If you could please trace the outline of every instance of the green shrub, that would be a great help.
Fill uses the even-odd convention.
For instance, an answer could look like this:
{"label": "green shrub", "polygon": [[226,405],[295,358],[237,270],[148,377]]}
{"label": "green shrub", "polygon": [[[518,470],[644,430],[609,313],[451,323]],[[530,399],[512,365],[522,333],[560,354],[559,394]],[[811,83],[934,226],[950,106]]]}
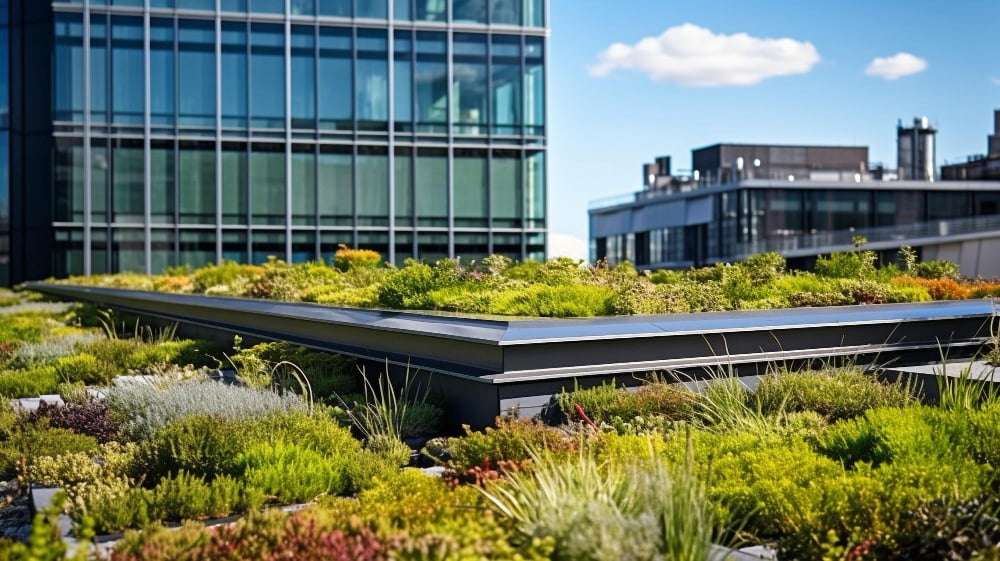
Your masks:
{"label": "green shrub", "polygon": [[653,383],[641,386],[633,392],[616,386],[613,382],[585,389],[578,388],[571,392],[564,392],[558,395],[559,406],[565,416],[576,419],[575,405],[579,405],[587,416],[596,423],[611,423],[616,419],[623,421],[629,421],[639,417],[663,417],[669,420],[689,420],[693,418],[693,408],[694,396],[690,392],[677,389],[662,383]]}
{"label": "green shrub", "polygon": [[212,288],[226,287],[228,292],[234,294],[240,293],[239,286],[247,284],[263,275],[264,271],[261,267],[249,265],[241,265],[231,261],[227,261],[219,265],[210,265],[197,269],[194,273],[194,279],[196,290],[200,292],[204,292]]}
{"label": "green shrub", "polygon": [[446,447],[449,458],[446,463],[450,468],[461,471],[482,466],[488,461],[495,467],[500,461],[523,462],[530,459],[529,449],[545,450],[564,455],[576,449],[577,441],[562,431],[533,420],[496,418],[496,428],[488,427],[483,432],[472,432],[468,426],[464,427],[466,434],[462,437],[448,439]]}
{"label": "green shrub", "polygon": [[665,302],[666,312],[671,313],[685,313],[711,311],[719,311],[731,309],[730,303],[723,291],[721,283],[713,280],[704,281],[687,281],[675,283],[661,284],[657,285],[656,289],[662,296]]}
{"label": "green shrub", "polygon": [[961,277],[960,269],[958,265],[949,261],[928,261],[915,264],[914,268],[912,272],[916,276],[929,279],[944,279],[959,280]]}
{"label": "green shrub", "polygon": [[877,257],[873,251],[849,251],[845,252],[834,253],[828,256],[819,256],[814,267],[814,271],[818,276],[830,278],[857,279],[870,277],[875,274],[875,264]]}
{"label": "green shrub", "polygon": [[885,406],[892,407],[902,407],[914,402],[916,398],[905,385],[879,382],[875,377],[853,368],[828,368],[817,371],[788,371],[783,369],[762,377],[756,391],[756,397],[765,413],[776,413],[780,411],[814,411],[833,421],[857,416],[872,408]]}
{"label": "green shrub", "polygon": [[40,395],[51,394],[55,392],[60,382],[60,378],[54,366],[40,366],[29,370],[0,372],[0,396],[11,399],[12,398],[34,397]]}
{"label": "green shrub", "polygon": [[291,362],[300,368],[309,381],[314,397],[318,400],[329,400],[332,396],[351,393],[358,388],[358,375],[355,359],[341,355],[310,350],[303,347],[281,342],[279,343],[262,343],[247,349],[241,349],[230,358],[240,376],[253,378],[255,373],[269,376],[274,366],[283,361]]}
{"label": "green shrub", "polygon": [[521,290],[513,290],[502,292],[492,299],[489,313],[524,316],[547,317],[587,317],[611,314],[610,302],[615,293],[610,287],[595,285],[559,285],[553,286],[536,284]]}
{"label": "green shrub", "polygon": [[100,362],[95,356],[87,353],[59,358],[55,364],[55,370],[57,375],[62,382],[82,382],[88,385],[103,385],[109,383],[113,377],[124,372],[113,372],[108,370],[108,364]]}
{"label": "green shrub", "polygon": [[347,465],[351,458],[343,456],[326,456],[304,446],[282,442],[278,442],[272,445],[255,445],[246,450],[237,460],[247,485],[257,488],[274,497],[283,504],[307,502],[322,494],[341,494],[351,489],[351,484],[347,470]]}
{"label": "green shrub", "polygon": [[34,459],[45,456],[56,456],[61,454],[92,451],[98,448],[97,440],[90,436],[82,435],[68,429],[56,428],[51,428],[43,421],[23,425],[19,430],[14,430],[5,441],[0,442],[0,473],[13,473],[20,463],[24,462],[29,468]]}
{"label": "green shrub", "polygon": [[429,302],[429,293],[436,288],[433,271],[431,266],[408,259],[404,267],[390,274],[378,288],[378,300],[381,305],[390,308],[402,309],[428,307]]}
{"label": "green shrub", "polygon": [[375,251],[364,249],[352,249],[341,243],[339,248],[334,255],[334,266],[341,271],[346,271],[353,268],[375,268],[382,264],[382,259],[380,254]]}
{"label": "green shrub", "polygon": [[37,343],[42,341],[48,327],[52,325],[52,320],[42,314],[26,313],[0,316],[0,343],[19,343],[28,342]]}
{"label": "green shrub", "polygon": [[184,471],[199,476],[213,477],[219,474],[238,474],[237,459],[249,443],[254,441],[254,435],[248,433],[250,427],[247,422],[204,415],[192,415],[177,420],[157,430],[151,439],[143,442],[140,460],[148,481],[154,483],[165,477]]}

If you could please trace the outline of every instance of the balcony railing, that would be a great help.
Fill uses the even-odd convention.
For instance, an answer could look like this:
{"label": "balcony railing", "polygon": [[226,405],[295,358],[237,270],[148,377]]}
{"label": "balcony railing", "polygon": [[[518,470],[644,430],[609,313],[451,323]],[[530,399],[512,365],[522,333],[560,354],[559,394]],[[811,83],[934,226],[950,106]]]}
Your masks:
{"label": "balcony railing", "polygon": [[926,239],[948,239],[962,236],[994,232],[1000,238],[1000,215],[983,216],[892,226],[810,233],[741,243],[736,245],[735,258],[744,258],[751,255],[768,252],[778,252],[784,254],[806,254],[825,253],[853,248],[855,236],[864,236],[867,240],[867,246],[892,245],[913,245],[915,241]]}

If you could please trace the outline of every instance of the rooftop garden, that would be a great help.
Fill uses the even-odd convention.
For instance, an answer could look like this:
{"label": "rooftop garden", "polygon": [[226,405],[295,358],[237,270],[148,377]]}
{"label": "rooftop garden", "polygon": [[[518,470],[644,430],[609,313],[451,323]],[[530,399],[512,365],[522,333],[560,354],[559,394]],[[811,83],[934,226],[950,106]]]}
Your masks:
{"label": "rooftop garden", "polygon": [[[104,557],[117,561],[251,559],[456,560],[707,560],[714,545],[767,544],[784,560],[1000,559],[1000,473],[1000,391],[966,377],[940,383],[934,404],[922,401],[923,389],[906,380],[885,383],[876,372],[848,364],[798,372],[774,367],[753,391],[724,371],[714,372],[706,390],[696,393],[664,376],[648,378],[632,392],[613,384],[561,392],[539,418],[503,417],[487,430],[450,433],[440,422],[445,403],[410,378],[395,386],[377,372],[361,373],[350,359],[277,343],[219,348],[83,306],[40,302],[30,295],[9,293],[0,318],[4,354],[0,390],[0,466],[6,497],[0,516],[21,504],[30,485],[62,488],[52,507],[38,514],[27,542],[2,541],[0,557],[22,560],[61,560],[69,552],[56,523],[61,512],[73,521],[73,533],[86,545],[93,535],[121,534]],[[55,394],[33,409],[9,398]],[[74,553],[79,560],[98,555],[82,546]],[[437,464],[436,471],[405,466]]]}
{"label": "rooftop garden", "polygon": [[629,262],[610,267],[603,263],[585,266],[569,258],[517,263],[497,254],[469,264],[446,258],[432,265],[410,260],[401,269],[382,262],[377,252],[342,248],[330,264],[318,261],[291,265],[275,258],[261,265],[220,264],[194,269],[173,269],[162,275],[121,274],[74,277],[60,281],[64,283],[153,291],[260,298],[361,308],[452,311],[465,313],[539,317],[578,317],[888,303],[990,297],[1000,295],[1000,282],[963,278],[957,266],[948,262],[918,262],[912,249],[904,248],[900,253],[900,265],[878,266],[876,253],[861,249],[862,239],[858,249],[819,258],[813,271],[790,271],[780,255],[772,253],[754,256],[743,262],[682,271],[638,271]]}

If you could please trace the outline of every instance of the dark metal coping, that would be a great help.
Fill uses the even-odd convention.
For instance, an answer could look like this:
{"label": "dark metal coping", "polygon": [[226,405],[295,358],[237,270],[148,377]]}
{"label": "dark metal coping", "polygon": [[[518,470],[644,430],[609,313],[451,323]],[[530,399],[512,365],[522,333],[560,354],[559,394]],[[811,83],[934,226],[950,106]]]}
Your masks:
{"label": "dark metal coping", "polygon": [[468,315],[337,308],[319,305],[239,298],[173,294],[38,282],[26,283],[28,289],[65,299],[89,301],[126,311],[273,340],[281,340],[368,359],[390,362],[491,383],[527,382],[555,378],[777,361],[822,359],[837,356],[865,356],[921,350],[979,347],[986,339],[997,307],[993,299],[837,307],[569,319],[487,319]]}

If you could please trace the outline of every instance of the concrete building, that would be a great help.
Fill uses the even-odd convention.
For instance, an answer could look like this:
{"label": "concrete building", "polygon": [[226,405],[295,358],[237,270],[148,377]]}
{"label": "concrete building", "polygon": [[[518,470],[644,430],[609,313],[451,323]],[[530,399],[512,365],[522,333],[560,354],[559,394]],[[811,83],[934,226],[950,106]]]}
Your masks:
{"label": "concrete building", "polygon": [[941,177],[945,180],[1000,180],[1000,110],[994,110],[994,133],[988,136],[987,145],[987,153],[983,155],[970,156],[967,162],[941,166]]}
{"label": "concrete building", "polygon": [[3,284],[56,275],[126,271],[157,272],[169,267],[222,261],[259,262],[272,255],[294,262],[330,256],[340,244],[373,249],[389,260],[458,256],[468,259],[499,252],[519,259],[544,258],[546,242],[546,0],[1,0],[0,5],[0,63],[8,78],[0,97],[0,201],[10,203],[0,211],[0,279]]}
{"label": "concrete building", "polygon": [[933,181],[936,176],[936,137],[937,129],[931,126],[927,117],[914,118],[913,127],[904,127],[901,120],[897,126],[897,154],[898,174],[899,180],[916,180]]}
{"label": "concrete building", "polygon": [[[870,241],[866,247],[879,251],[889,260],[903,244],[917,248],[925,259],[949,259],[960,264],[965,275],[1000,276],[1000,184],[982,181],[879,180],[867,171],[867,147],[722,145],[692,151],[692,176],[677,181],[678,188],[648,188],[625,197],[592,203],[589,211],[591,260],[606,259],[613,264],[627,259],[642,269],[681,268],[742,259],[757,253],[776,251],[784,255],[794,267],[809,267],[818,255],[853,248],[853,236],[864,236]],[[657,184],[670,185],[675,182],[660,179]]]}

